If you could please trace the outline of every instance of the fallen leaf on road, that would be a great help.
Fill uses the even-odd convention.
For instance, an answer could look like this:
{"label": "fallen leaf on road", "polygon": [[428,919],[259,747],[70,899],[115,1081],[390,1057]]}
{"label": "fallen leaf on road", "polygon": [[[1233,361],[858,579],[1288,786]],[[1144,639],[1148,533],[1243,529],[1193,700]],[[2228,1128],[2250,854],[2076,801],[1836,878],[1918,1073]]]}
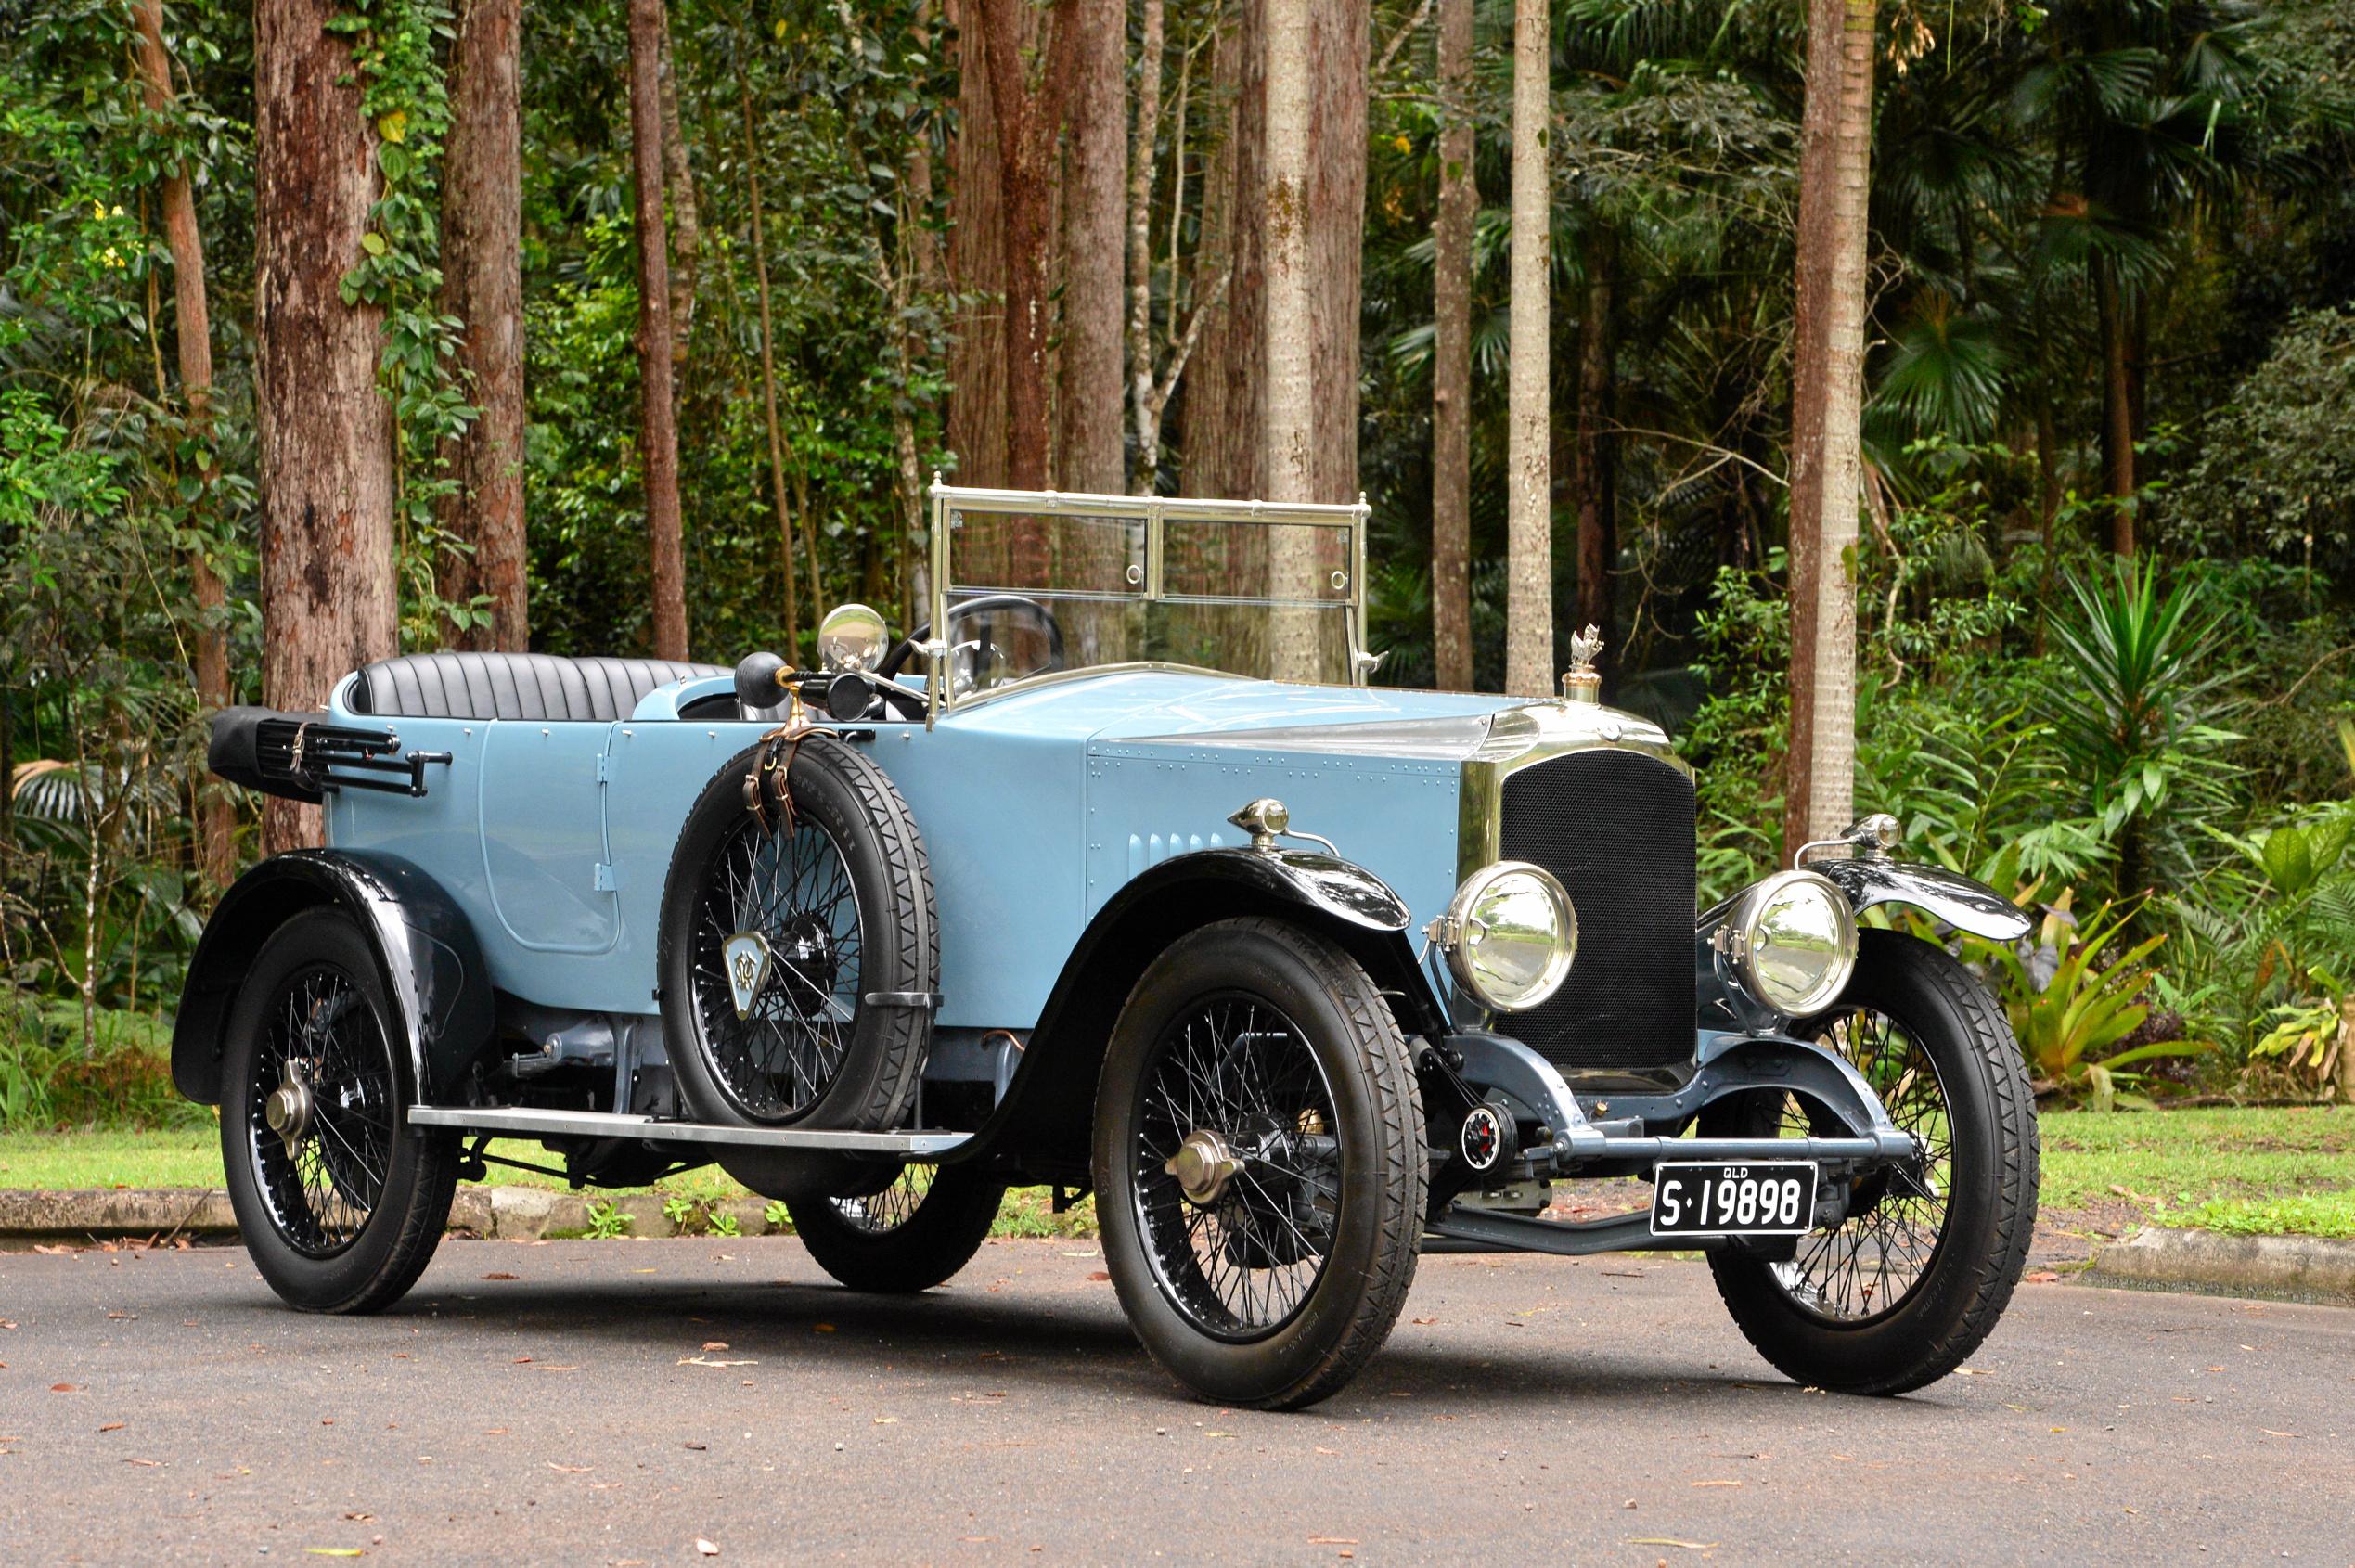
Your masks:
{"label": "fallen leaf on road", "polygon": [[123,1311],[114,1310],[109,1310],[106,1315],[109,1320],[128,1320],[133,1318],[135,1315]]}
{"label": "fallen leaf on road", "polygon": [[305,1547],[304,1551],[309,1554],[334,1557],[357,1557],[365,1555],[364,1549],[349,1548]]}
{"label": "fallen leaf on road", "polygon": [[899,1418],[888,1416],[880,1416],[873,1419],[872,1424],[898,1424]]}
{"label": "fallen leaf on road", "polygon": [[521,1356],[513,1358],[512,1364],[520,1365],[532,1363],[534,1358],[529,1356]]}
{"label": "fallen leaf on road", "polygon": [[1719,1487],[1739,1487],[1744,1484],[1738,1479],[1715,1479],[1692,1482],[1690,1485],[1696,1488]]}
{"label": "fallen leaf on road", "polygon": [[481,1276],[486,1281],[514,1281],[519,1279],[520,1276],[512,1272],[495,1271]]}
{"label": "fallen leaf on road", "polygon": [[829,1323],[817,1323],[813,1326],[813,1331],[820,1333],[832,1333],[836,1331],[835,1325]]}
{"label": "fallen leaf on road", "polygon": [[1107,1271],[1101,1270],[1090,1271],[1087,1278],[1090,1282],[1106,1282],[1110,1280],[1111,1277]]}
{"label": "fallen leaf on road", "polygon": [[2280,1432],[2270,1429],[2259,1429],[2267,1435],[2286,1438],[2300,1438],[2302,1434],[2285,1432]]}
{"label": "fallen leaf on road", "polygon": [[566,1365],[540,1364],[538,1369],[544,1371],[560,1373],[568,1373],[580,1369],[577,1365]]}
{"label": "fallen leaf on road", "polygon": [[684,1444],[685,1448],[691,1451],[707,1451],[708,1445],[701,1442],[688,1441]]}
{"label": "fallen leaf on road", "polygon": [[698,1553],[704,1556],[719,1556],[720,1549],[717,1545],[705,1538],[698,1537],[694,1544]]}
{"label": "fallen leaf on road", "polygon": [[2047,1283],[2055,1282],[2061,1278],[2056,1271],[2046,1269],[2029,1271],[2025,1277],[2028,1283]]}
{"label": "fallen leaf on road", "polygon": [[125,1459],[126,1463],[136,1466],[152,1468],[161,1466],[162,1462],[155,1459],[132,1458]]}
{"label": "fallen leaf on road", "polygon": [[1706,1551],[1716,1549],[1720,1543],[1700,1543],[1667,1537],[1641,1537],[1628,1539],[1628,1544],[1634,1544],[1674,1547],[1684,1549]]}
{"label": "fallen leaf on road", "polygon": [[1437,1321],[1435,1316],[1411,1318],[1412,1323],[1417,1326],[1428,1326],[1435,1325]]}
{"label": "fallen leaf on road", "polygon": [[560,1464],[554,1461],[547,1461],[548,1469],[564,1473],[585,1473],[589,1472],[592,1467]]}
{"label": "fallen leaf on road", "polygon": [[712,1340],[703,1343],[701,1348],[705,1352],[724,1352],[732,1347],[727,1341]]}
{"label": "fallen leaf on road", "polygon": [[83,1392],[82,1386],[65,1382],[52,1384],[50,1392],[61,1394]]}
{"label": "fallen leaf on road", "polygon": [[711,1368],[728,1368],[760,1364],[756,1359],[715,1360],[698,1356],[679,1358],[676,1365],[694,1365]]}
{"label": "fallen leaf on road", "polygon": [[120,1421],[103,1424],[96,1430],[102,1433],[124,1430],[127,1423]]}
{"label": "fallen leaf on road", "polygon": [[1360,1543],[1358,1538],[1323,1536],[1313,1536],[1307,1538],[1307,1544],[1327,1545],[1346,1545],[1353,1546]]}
{"label": "fallen leaf on road", "polygon": [[11,1320],[0,1319],[0,1330],[14,1330],[18,1329],[18,1322]]}

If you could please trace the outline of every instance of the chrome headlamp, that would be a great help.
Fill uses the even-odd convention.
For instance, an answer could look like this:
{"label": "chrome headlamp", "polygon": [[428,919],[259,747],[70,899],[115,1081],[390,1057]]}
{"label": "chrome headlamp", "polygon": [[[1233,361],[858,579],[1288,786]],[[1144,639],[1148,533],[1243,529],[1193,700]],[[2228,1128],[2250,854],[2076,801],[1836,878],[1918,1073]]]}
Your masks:
{"label": "chrome headlamp", "polygon": [[1738,983],[1754,999],[1787,1017],[1804,1018],[1824,1010],[1842,994],[1853,970],[1858,950],[1858,933],[1852,908],[1842,891],[1821,873],[1791,869],[1767,878],[1740,895],[1719,932],[1719,946],[1732,960]]}
{"label": "chrome headlamp", "polygon": [[1458,984],[1484,1007],[1498,1012],[1522,1011],[1540,1005],[1555,994],[1568,975],[1576,955],[1577,929],[1576,911],[1559,880],[1541,868],[1525,862],[1499,861],[1478,870],[1461,883],[1443,917],[1433,922],[1427,932],[1441,950]]}
{"label": "chrome headlamp", "polygon": [[817,627],[817,641],[820,668],[830,674],[872,671],[891,645],[887,625],[880,612],[865,605],[854,602],[839,605],[828,612]]}

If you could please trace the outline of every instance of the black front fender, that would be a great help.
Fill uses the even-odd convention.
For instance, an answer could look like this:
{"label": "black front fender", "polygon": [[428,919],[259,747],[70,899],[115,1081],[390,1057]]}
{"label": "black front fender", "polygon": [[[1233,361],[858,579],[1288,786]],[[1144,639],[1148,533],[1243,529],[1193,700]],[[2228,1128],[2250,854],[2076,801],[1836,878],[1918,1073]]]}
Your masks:
{"label": "black front fender", "polygon": [[1085,1176],[1097,1078],[1119,1011],[1151,960],[1185,933],[1213,921],[1257,916],[1291,920],[1332,940],[1367,970],[1409,1037],[1440,1034],[1448,1027],[1446,1010],[1415,958],[1407,906],[1377,876],[1353,863],[1320,855],[1217,847],[1173,856],[1134,878],[1107,901],[1075,945],[997,1112],[970,1147],[976,1155],[987,1150],[1037,1173],[1067,1172]]}
{"label": "black front fender", "polygon": [[1841,888],[1857,912],[1888,902],[1918,906],[1956,929],[1989,941],[2014,941],[2030,929],[2032,919],[1995,889],[1940,868],[1873,857],[1810,862],[1806,868],[1821,874]]}
{"label": "black front fender", "polygon": [[202,1103],[219,1103],[225,1030],[237,996],[262,945],[288,920],[317,906],[337,907],[355,919],[369,941],[393,1009],[394,1045],[413,1099],[428,1104],[448,1092],[495,1035],[495,1002],[483,959],[470,924],[448,893],[411,862],[383,853],[304,849],[274,856],[252,868],[224,895],[202,933],[186,983],[173,1037],[172,1067],[174,1085],[185,1097]]}

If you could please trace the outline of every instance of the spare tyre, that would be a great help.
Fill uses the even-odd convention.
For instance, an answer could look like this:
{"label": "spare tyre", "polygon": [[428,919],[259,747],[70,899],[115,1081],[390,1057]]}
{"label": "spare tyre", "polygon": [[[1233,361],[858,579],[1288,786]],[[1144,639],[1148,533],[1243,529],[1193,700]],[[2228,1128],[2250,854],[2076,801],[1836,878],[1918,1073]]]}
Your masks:
{"label": "spare tyre", "polygon": [[702,1121],[745,1126],[868,1131],[894,1125],[913,1097],[930,1043],[938,972],[937,912],[925,852],[908,807],[887,776],[859,751],[820,731],[769,739],[736,756],[709,782],[688,813],[674,852],[662,902],[659,966],[664,1042],[686,1110]]}

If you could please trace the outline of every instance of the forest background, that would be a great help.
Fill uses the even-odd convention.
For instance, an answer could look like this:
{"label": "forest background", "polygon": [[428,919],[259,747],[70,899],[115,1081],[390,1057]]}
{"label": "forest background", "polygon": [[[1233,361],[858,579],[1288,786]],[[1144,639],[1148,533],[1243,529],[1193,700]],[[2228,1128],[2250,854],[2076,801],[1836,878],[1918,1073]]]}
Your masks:
{"label": "forest background", "polygon": [[[680,655],[806,649],[816,614],[856,597],[907,626],[922,554],[922,487],[936,469],[966,483],[1372,502],[1371,632],[1384,682],[1525,690],[1581,623],[1604,628],[1609,695],[1667,724],[1701,773],[1704,894],[1726,893],[1783,857],[1794,695],[1804,714],[1837,682],[1857,806],[1898,815],[1911,850],[2018,892],[2039,931],[2017,947],[1969,954],[2009,1005],[2040,1086],[2099,1106],[2159,1095],[2345,1099],[2355,1089],[2355,11],[2332,0],[58,0],[0,6],[0,1125],[40,1125],[127,1096],[166,1115],[141,1022],[168,1011],[206,910],[289,820],[203,771],[204,716],[228,701],[316,702],[317,679],[397,650],[455,646]],[[1823,558],[1852,590],[1854,664],[1794,684],[1793,559],[1828,548],[1813,507],[1794,508],[1809,43],[1834,25],[1849,53],[1862,366],[1847,428],[1859,478],[1827,501],[1849,538]],[[1305,476],[1270,473],[1269,336],[1306,324]],[[1541,352],[1513,354],[1513,257],[1544,309]],[[1301,249],[1271,254],[1269,192],[1294,182]]]}

